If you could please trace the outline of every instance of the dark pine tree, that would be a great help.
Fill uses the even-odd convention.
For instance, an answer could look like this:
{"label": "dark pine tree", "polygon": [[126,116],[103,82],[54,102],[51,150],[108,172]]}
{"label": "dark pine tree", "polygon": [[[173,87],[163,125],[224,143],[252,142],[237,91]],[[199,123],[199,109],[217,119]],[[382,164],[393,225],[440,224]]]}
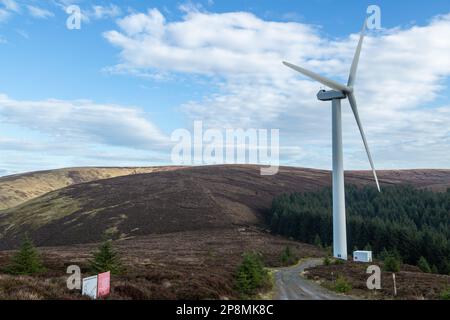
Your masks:
{"label": "dark pine tree", "polygon": [[99,273],[109,271],[113,274],[120,274],[124,272],[124,268],[122,264],[121,260],[117,251],[113,248],[111,240],[107,240],[102,243],[99,247],[97,251],[93,253],[93,259],[89,261],[90,263],[90,269],[94,272]]}
{"label": "dark pine tree", "polygon": [[43,272],[45,269],[38,252],[33,243],[31,239],[26,235],[24,239],[18,252],[12,256],[10,266],[5,270],[9,273],[17,275],[30,275]]}

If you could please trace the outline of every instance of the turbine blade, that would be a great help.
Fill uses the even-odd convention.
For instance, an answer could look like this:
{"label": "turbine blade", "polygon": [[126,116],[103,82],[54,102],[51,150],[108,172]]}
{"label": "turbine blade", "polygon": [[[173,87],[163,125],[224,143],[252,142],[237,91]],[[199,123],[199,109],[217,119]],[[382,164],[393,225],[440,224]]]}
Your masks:
{"label": "turbine blade", "polygon": [[359,116],[355,97],[353,93],[349,93],[348,96],[349,102],[356,120],[359,129],[365,148],[367,154],[372,170],[379,193],[380,192],[380,188],[377,176],[375,169],[369,149],[361,122]]}
{"label": "turbine blade", "polygon": [[361,51],[365,33],[367,22],[367,18],[364,22],[364,23],[363,27],[361,31],[359,40],[355,53],[352,63],[349,75],[347,86],[352,87],[353,87],[354,83],[355,83],[356,75],[357,70]]}
{"label": "turbine blade", "polygon": [[284,61],[283,60],[283,64],[292,69],[301,73],[306,76],[315,80],[330,88],[341,91],[346,92],[350,92],[353,90],[352,89],[333,80],[324,77],[311,71]]}

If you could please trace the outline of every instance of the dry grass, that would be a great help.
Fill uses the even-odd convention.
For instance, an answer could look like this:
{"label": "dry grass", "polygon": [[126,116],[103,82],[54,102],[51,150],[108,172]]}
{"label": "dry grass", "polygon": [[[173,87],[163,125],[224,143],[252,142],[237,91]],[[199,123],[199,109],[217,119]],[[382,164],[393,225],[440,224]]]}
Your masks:
{"label": "dry grass", "polygon": [[117,167],[91,168],[87,167],[83,168],[68,168],[34,172],[3,177],[0,178],[0,210],[10,208],[21,204],[27,201],[49,192],[75,184],[97,180],[127,175],[143,173],[149,173],[157,171],[176,169],[177,167],[165,166],[167,167]]}
{"label": "dry grass", "polygon": [[[336,279],[340,276],[346,279],[352,287],[348,294],[362,297],[370,299],[411,299],[415,300],[428,299],[439,299],[441,292],[450,286],[450,276],[435,274],[422,273],[417,267],[406,265],[402,265],[400,272],[396,273],[397,296],[394,296],[393,281],[391,272],[382,272],[381,279],[381,290],[368,290],[366,284],[369,275],[365,272],[369,264],[361,263],[357,263],[349,261],[342,264],[323,265],[308,269],[306,275],[308,278],[316,280],[326,287],[333,289]],[[374,262],[373,264],[383,266],[382,262]]]}
{"label": "dry grass", "polygon": [[[266,264],[270,266],[279,266],[282,251],[288,244],[299,257],[314,256],[322,256],[322,251],[312,246],[291,241],[254,230],[244,230],[228,229],[224,230],[186,232],[142,237],[131,240],[116,241],[115,246],[120,253],[126,266],[127,271],[124,275],[112,277],[112,291],[110,299],[222,299],[239,298],[238,294],[234,289],[234,275],[237,267],[242,260],[242,253],[246,251],[261,251]],[[81,299],[80,294],[66,289],[66,267],[74,263],[80,266],[84,277],[92,274],[88,269],[88,260],[91,256],[91,252],[96,248],[96,244],[82,245],[39,249],[43,256],[47,270],[44,274],[32,277],[16,277],[0,274],[0,299]],[[0,267],[5,266],[12,251],[2,251],[0,255]]]}

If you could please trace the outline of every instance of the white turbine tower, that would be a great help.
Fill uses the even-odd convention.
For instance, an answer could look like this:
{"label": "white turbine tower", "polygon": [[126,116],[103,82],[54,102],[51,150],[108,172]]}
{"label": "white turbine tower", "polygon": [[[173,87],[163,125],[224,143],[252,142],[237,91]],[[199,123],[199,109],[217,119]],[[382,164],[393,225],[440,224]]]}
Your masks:
{"label": "white turbine tower", "polygon": [[351,67],[347,85],[344,85],[298,66],[285,62],[283,64],[313,79],[334,90],[327,91],[322,90],[317,94],[317,98],[322,101],[332,101],[332,151],[333,165],[332,184],[333,206],[333,253],[334,257],[347,260],[347,249],[346,226],[345,203],[344,175],[343,166],[342,128],[341,123],[341,99],[348,98],[351,107],[357,123],[374,176],[378,191],[380,191],[378,180],[372,159],[361,122],[359,116],[353,88],[355,82],[356,74],[366,26],[366,21],[365,22],[359,40]]}

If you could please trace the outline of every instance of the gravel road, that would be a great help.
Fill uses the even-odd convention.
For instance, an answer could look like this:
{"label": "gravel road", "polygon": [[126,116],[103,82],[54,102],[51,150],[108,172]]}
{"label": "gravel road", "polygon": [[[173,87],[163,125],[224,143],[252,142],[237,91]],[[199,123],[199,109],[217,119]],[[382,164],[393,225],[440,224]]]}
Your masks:
{"label": "gravel road", "polygon": [[313,267],[322,263],[322,259],[307,259],[292,267],[281,268],[275,271],[275,285],[276,289],[274,298],[278,300],[348,300],[352,298],[337,294],[324,288],[312,281],[300,276],[301,272],[308,268]]}

